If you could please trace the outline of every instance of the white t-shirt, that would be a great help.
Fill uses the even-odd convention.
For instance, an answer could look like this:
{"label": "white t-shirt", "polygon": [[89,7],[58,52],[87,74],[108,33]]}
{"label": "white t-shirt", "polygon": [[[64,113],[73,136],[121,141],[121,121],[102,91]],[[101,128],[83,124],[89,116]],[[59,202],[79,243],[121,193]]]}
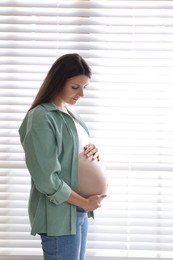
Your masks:
{"label": "white t-shirt", "polygon": [[88,134],[84,128],[78,123],[75,121],[74,121],[75,123],[78,135],[79,143],[79,154],[84,151],[84,149],[85,145],[89,144],[89,138]]}

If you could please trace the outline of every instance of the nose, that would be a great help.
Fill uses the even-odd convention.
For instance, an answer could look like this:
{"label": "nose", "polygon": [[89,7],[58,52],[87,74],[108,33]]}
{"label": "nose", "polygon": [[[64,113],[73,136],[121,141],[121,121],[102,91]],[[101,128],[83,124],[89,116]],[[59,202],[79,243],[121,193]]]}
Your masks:
{"label": "nose", "polygon": [[83,97],[84,95],[84,89],[82,88],[80,88],[79,93],[78,92],[79,96]]}

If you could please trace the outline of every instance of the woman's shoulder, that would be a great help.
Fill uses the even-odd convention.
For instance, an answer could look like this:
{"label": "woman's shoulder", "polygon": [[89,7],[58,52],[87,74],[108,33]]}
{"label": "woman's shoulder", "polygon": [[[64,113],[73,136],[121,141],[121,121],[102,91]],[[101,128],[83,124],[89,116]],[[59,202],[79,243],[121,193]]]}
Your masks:
{"label": "woman's shoulder", "polygon": [[[62,121],[60,114],[54,106],[53,106],[49,103],[45,103],[37,106],[29,111],[27,117],[29,122],[30,121],[31,121],[33,126],[39,127],[49,125],[53,125],[58,122],[58,125],[61,125],[61,121]],[[55,114],[54,111],[57,111]]]}
{"label": "woman's shoulder", "polygon": [[[58,112],[58,109],[51,103],[44,103],[37,105],[37,106],[28,112],[33,115],[35,116],[33,117],[44,118],[50,117],[56,115],[52,112],[56,112],[54,111]],[[56,114],[58,114],[57,112]]]}
{"label": "woman's shoulder", "polygon": [[49,113],[57,110],[57,108],[53,105],[55,104],[49,103],[42,103],[38,105],[29,111],[32,111],[30,112],[37,114],[37,113],[40,114],[38,113],[43,114],[49,114]]}

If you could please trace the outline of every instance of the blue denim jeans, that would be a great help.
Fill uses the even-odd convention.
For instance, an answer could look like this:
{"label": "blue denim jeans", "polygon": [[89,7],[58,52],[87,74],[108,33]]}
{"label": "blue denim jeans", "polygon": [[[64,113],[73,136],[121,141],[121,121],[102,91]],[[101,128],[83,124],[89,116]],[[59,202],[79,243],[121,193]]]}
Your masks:
{"label": "blue denim jeans", "polygon": [[83,209],[77,208],[77,228],[76,233],[75,235],[55,236],[48,236],[45,234],[40,234],[43,252],[44,258],[44,260],[84,260],[85,258],[86,245],[87,241],[88,225],[88,216],[87,214]]}

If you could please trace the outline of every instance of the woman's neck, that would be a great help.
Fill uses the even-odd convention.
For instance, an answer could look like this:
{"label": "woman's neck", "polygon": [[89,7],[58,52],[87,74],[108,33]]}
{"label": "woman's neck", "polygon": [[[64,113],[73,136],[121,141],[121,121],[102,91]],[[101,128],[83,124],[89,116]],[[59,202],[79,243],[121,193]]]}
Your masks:
{"label": "woman's neck", "polygon": [[66,113],[68,113],[67,109],[64,102],[64,104],[59,104],[55,102],[52,102],[58,109]]}
{"label": "woman's neck", "polygon": [[52,99],[52,103],[62,111],[65,112],[67,112],[66,105],[65,107],[65,102],[62,100],[58,98],[57,98],[53,100]]}

